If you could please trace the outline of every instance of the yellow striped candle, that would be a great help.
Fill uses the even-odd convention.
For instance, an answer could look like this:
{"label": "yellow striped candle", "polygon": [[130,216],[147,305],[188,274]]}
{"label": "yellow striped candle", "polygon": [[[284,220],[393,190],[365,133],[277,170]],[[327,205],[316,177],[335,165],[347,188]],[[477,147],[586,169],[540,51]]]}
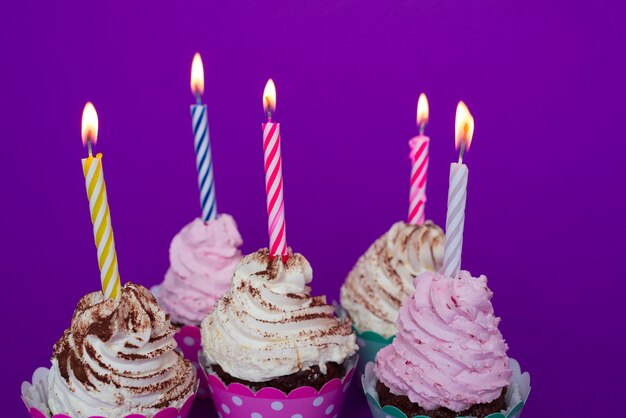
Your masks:
{"label": "yellow striped candle", "polygon": [[98,261],[101,274],[101,281],[102,291],[106,299],[112,298],[117,299],[119,295],[121,285],[109,208],[103,174],[102,161],[102,154],[92,155],[91,146],[97,142],[98,118],[94,107],[89,101],[84,108],[82,126],[82,134],[83,142],[88,146],[89,156],[82,160],[82,164],[89,203],[95,241],[97,249]]}

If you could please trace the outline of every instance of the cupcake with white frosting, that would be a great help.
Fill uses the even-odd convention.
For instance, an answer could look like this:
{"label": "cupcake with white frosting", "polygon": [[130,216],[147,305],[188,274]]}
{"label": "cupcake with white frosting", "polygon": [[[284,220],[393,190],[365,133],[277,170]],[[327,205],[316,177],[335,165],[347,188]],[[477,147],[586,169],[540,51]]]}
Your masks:
{"label": "cupcake with white frosting", "polygon": [[128,282],[122,288],[119,300],[109,299],[105,301],[102,292],[90,293],[81,299],[75,311],[71,325],[54,346],[51,370],[40,369],[35,373],[32,385],[23,384],[22,395],[32,414],[34,408],[46,416],[61,414],[75,418],[99,417],[120,418],[136,414],[149,418],[168,408],[177,410],[180,416],[185,416],[192,402],[197,385],[195,369],[176,349],[177,345],[174,339],[175,328],[171,325],[169,317],[157,304],[155,299],[146,288]]}
{"label": "cupcake with white frosting", "polygon": [[414,284],[415,278],[424,272],[440,270],[442,266],[445,239],[443,231],[431,221],[427,221],[421,226],[398,221],[389,230],[374,242],[358,260],[341,288],[341,304],[352,320],[359,339],[360,351],[360,364],[363,368],[368,361],[373,361],[377,351],[391,342],[396,333],[396,321],[399,309],[404,299],[412,295],[415,290]]}
{"label": "cupcake with white frosting", "polygon": [[[355,361],[356,338],[348,318],[340,319],[335,316],[333,307],[327,304],[324,296],[311,296],[312,268],[301,254],[290,254],[285,264],[280,257],[271,258],[266,248],[243,258],[235,271],[230,290],[219,299],[215,307],[202,323],[202,361],[214,393],[219,390],[228,391],[228,388],[245,386],[256,403],[261,402],[259,395],[270,388],[283,393],[286,399],[291,391],[309,390],[317,394],[329,388],[338,388],[333,409],[338,408],[343,396],[343,385],[348,385]],[[280,411],[301,413],[303,405],[301,400],[288,404],[282,401]],[[229,404],[232,399],[225,395],[225,406],[230,412],[234,409],[241,411],[241,405]],[[220,396],[215,404],[220,409]]]}

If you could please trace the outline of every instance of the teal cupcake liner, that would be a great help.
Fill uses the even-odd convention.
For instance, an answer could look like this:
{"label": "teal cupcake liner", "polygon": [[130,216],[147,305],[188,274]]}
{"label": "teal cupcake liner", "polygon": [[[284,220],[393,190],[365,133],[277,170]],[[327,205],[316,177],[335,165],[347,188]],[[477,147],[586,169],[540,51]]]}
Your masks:
{"label": "teal cupcake liner", "polygon": [[[526,403],[531,390],[530,383],[530,376],[528,372],[522,373],[519,363],[515,359],[510,359],[510,367],[513,374],[506,395],[506,400],[507,410],[497,413],[490,414],[485,418],[519,418]],[[371,362],[366,365],[364,374],[361,379],[362,387],[372,414],[373,418],[408,418],[403,412],[395,407],[389,405],[381,407],[376,390],[377,378],[374,372],[374,363]],[[410,418],[428,418],[427,416],[419,415]],[[458,416],[458,418],[471,418]]]}
{"label": "teal cupcake liner", "polygon": [[395,335],[387,338],[373,331],[367,331],[361,332],[353,326],[353,329],[357,336],[357,341],[359,348],[359,362],[357,370],[362,374],[365,370],[366,364],[370,362],[375,362],[376,354],[383,348],[391,344],[395,337]]}

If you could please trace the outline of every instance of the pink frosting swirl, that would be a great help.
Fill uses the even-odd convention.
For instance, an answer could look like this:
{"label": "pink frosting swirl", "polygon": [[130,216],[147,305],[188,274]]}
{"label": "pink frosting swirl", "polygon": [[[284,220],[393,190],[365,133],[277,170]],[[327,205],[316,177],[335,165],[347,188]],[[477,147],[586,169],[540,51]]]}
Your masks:
{"label": "pink frosting swirl", "polygon": [[170,248],[170,267],[165,276],[164,282],[153,290],[163,308],[170,313],[173,322],[188,325],[198,325],[207,314],[211,311],[216,300],[229,289],[233,273],[242,256],[238,247],[243,243],[234,220],[230,215],[221,214],[217,219],[204,223],[199,217],[183,228],[173,239]]}
{"label": "pink frosting swirl", "polygon": [[488,289],[486,276],[474,278],[466,271],[461,271],[459,279],[451,279],[437,273],[425,272],[415,280],[416,290],[414,296],[405,300],[399,312],[397,336],[393,342],[377,354],[375,372],[377,377],[396,395],[405,395],[413,402],[428,410],[443,406],[459,413],[473,405],[490,402],[499,397],[503,388],[509,384],[511,373],[506,352],[508,348],[498,328],[500,318],[495,316],[491,302],[492,292]]}

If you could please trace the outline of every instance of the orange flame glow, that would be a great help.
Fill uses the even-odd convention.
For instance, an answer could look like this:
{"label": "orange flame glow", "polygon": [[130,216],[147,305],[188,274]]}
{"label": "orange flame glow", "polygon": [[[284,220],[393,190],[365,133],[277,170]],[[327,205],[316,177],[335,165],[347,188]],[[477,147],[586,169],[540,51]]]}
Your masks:
{"label": "orange flame glow", "polygon": [[271,77],[266,84],[263,94],[263,107],[265,112],[271,111],[271,112],[275,111],[276,107],[276,88],[274,83]]}
{"label": "orange flame glow", "polygon": [[203,94],[204,90],[204,74],[202,60],[200,54],[196,53],[193,59],[191,71],[191,89],[194,94]]}
{"label": "orange flame glow", "polygon": [[468,108],[462,100],[457,105],[455,121],[455,147],[458,149],[464,142],[466,152],[470,147],[474,131],[474,120]]}
{"label": "orange flame glow", "polygon": [[429,106],[427,98],[425,94],[421,93],[418,100],[417,109],[417,125],[420,126],[424,125],[428,122],[429,114]]}
{"label": "orange flame glow", "polygon": [[96,110],[94,106],[91,102],[87,102],[84,108],[82,116],[81,133],[83,145],[87,145],[87,142],[89,142],[93,145],[95,145],[97,141],[98,131],[98,116]]}

